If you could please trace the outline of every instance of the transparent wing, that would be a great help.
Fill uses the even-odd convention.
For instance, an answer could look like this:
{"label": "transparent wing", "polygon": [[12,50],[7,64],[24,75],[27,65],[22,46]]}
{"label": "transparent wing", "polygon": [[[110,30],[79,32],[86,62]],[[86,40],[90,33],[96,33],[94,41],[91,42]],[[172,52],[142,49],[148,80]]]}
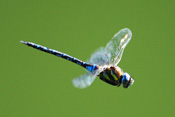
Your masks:
{"label": "transparent wing", "polygon": [[94,81],[96,77],[96,75],[92,75],[89,71],[88,73],[84,74],[79,77],[72,80],[73,85],[77,88],[85,88],[91,85]]}
{"label": "transparent wing", "polygon": [[113,38],[108,43],[106,46],[105,51],[111,54],[107,54],[111,56],[108,56],[110,63],[115,64],[113,65],[117,65],[120,61],[121,60],[124,49],[131,39],[132,35],[132,32],[127,28],[120,30],[119,32],[115,34]]}
{"label": "transparent wing", "polygon": [[109,64],[109,57],[110,57],[106,51],[107,50],[103,47],[101,48],[100,48],[91,55],[91,57],[87,62],[91,64],[103,65],[108,64]]}
{"label": "transparent wing", "polygon": [[93,64],[102,65],[106,65],[110,64],[117,65],[120,61],[121,60],[124,49],[131,39],[132,35],[132,32],[127,28],[120,30],[119,32],[115,34],[113,38],[108,42],[105,48],[103,47],[99,49],[91,55],[91,58],[86,62]]}

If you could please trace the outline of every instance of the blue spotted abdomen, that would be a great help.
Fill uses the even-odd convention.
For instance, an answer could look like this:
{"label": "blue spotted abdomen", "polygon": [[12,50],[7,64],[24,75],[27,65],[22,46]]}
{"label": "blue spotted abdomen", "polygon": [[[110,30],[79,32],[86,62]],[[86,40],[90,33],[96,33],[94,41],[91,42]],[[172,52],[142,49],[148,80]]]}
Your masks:
{"label": "blue spotted abdomen", "polygon": [[49,53],[59,57],[63,58],[67,60],[75,63],[85,68],[89,71],[93,73],[94,71],[98,69],[98,66],[96,65],[92,65],[82,61],[78,59],[68,55],[64,53],[60,52],[56,50],[50,49],[46,47],[30,42],[26,42],[22,41],[20,42],[26,45],[30,46],[36,49]]}

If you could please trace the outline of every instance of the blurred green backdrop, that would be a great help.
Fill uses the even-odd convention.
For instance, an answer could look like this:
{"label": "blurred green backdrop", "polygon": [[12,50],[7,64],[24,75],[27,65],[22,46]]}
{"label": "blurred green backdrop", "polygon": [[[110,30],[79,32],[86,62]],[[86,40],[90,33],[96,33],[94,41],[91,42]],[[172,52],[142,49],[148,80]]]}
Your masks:
{"label": "blurred green backdrop", "polygon": [[[0,117],[76,117],[80,116],[85,117],[110,117],[114,116],[123,117],[129,116],[130,117],[140,116],[157,117],[162,117],[166,116],[171,117],[175,117],[175,89],[174,85],[175,79],[174,65],[175,55],[175,50],[174,46],[175,42],[175,0],[147,0],[143,1],[137,0],[91,0],[87,1],[79,0],[32,0],[28,1],[20,0],[0,0],[0,45],[1,55],[0,59],[1,63],[0,72]],[[86,61],[90,56],[98,47],[105,46],[110,39],[121,29],[126,27],[130,28],[133,34],[132,39],[126,48],[119,66],[125,71],[129,73],[134,77],[135,81],[134,85],[128,89],[119,88],[108,85],[97,78],[93,84],[88,88],[82,90],[74,88],[71,82],[73,78],[77,77],[86,71],[77,65],[57,57],[44,53],[21,44],[20,40],[33,42],[64,52],[82,60]]]}

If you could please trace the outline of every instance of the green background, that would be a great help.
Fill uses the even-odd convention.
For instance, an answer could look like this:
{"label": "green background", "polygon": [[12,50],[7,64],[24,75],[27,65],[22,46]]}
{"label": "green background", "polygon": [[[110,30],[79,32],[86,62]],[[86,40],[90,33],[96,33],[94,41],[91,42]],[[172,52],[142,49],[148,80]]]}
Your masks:
{"label": "green background", "polygon": [[[0,117],[76,117],[80,116],[85,117],[105,117],[109,116],[128,117],[142,116],[153,117],[175,117],[175,70],[174,66],[175,54],[175,0],[147,0],[143,1],[139,0],[92,0],[87,1],[79,0],[20,0],[0,0],[0,51],[1,49],[0,59]],[[95,50],[101,46],[105,46],[110,39],[121,29],[127,27],[133,32],[132,39],[124,51],[123,57],[119,65],[122,69],[134,77],[135,81],[134,85],[128,89],[119,88],[109,85],[97,78],[91,86],[85,89],[78,89],[73,87],[71,80],[76,77],[85,73],[85,70],[77,65],[62,59],[39,51],[28,47],[20,43],[20,40],[34,42],[63,52],[80,59],[86,61]]]}

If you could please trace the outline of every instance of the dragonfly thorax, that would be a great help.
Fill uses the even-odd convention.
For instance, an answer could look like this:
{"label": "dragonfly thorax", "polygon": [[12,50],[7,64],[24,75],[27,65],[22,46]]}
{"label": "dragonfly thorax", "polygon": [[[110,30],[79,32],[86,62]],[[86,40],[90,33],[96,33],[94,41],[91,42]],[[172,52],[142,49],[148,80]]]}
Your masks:
{"label": "dragonfly thorax", "polygon": [[112,85],[116,86],[120,86],[122,81],[123,70],[117,66],[118,67],[112,67],[114,66],[105,68],[104,69],[99,75],[100,79]]}
{"label": "dragonfly thorax", "polygon": [[104,69],[99,75],[100,79],[112,85],[117,86],[119,87],[122,83],[124,88],[128,88],[128,87],[133,84],[134,81],[128,73],[123,73],[123,71],[120,67],[116,66],[118,67],[110,67],[104,68]]}

